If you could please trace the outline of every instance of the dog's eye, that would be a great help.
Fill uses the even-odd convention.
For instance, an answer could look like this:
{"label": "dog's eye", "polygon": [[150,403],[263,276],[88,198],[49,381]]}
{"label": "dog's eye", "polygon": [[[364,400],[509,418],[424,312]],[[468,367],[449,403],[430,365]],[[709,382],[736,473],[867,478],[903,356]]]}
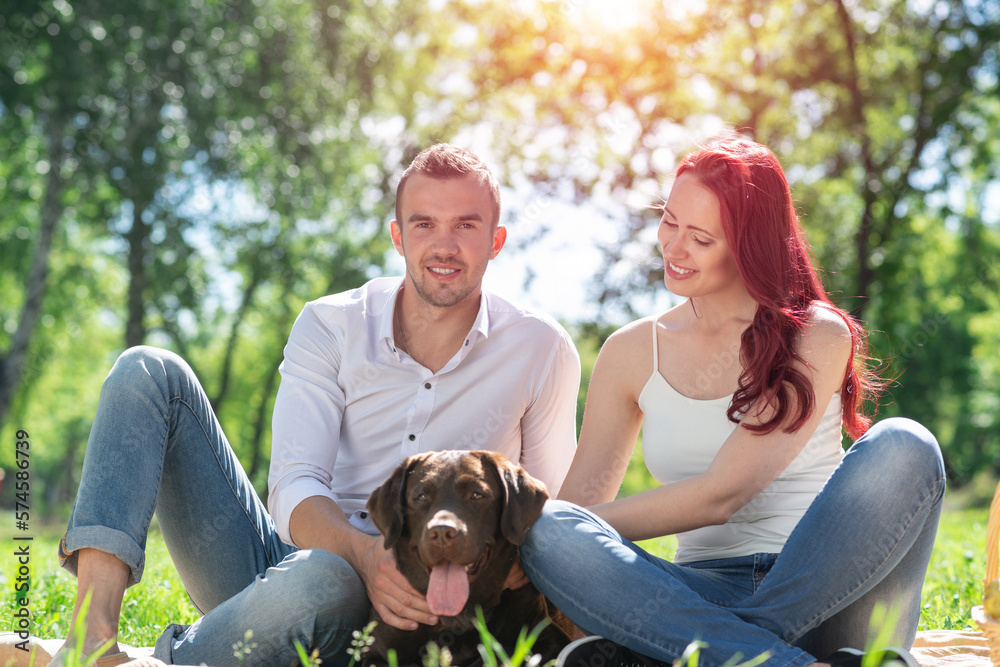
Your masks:
{"label": "dog's eye", "polygon": [[471,499],[474,500],[481,500],[485,498],[485,495],[482,493],[477,491],[473,491],[471,495]]}

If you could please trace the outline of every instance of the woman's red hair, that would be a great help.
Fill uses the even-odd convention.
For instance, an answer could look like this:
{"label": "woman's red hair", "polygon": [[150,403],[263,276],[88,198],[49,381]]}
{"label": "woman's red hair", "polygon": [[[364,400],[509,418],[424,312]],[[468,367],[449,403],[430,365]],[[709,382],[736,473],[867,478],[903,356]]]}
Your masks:
{"label": "woman's red hair", "polygon": [[815,408],[815,395],[809,379],[793,365],[796,339],[809,320],[811,306],[820,305],[840,315],[850,329],[854,345],[841,390],[843,426],[852,440],[862,436],[871,424],[871,418],[863,412],[864,400],[877,394],[882,384],[867,366],[867,334],[855,318],[832,304],[811,261],[811,251],[800,224],[783,169],[775,155],[767,147],[736,135],[720,138],[684,158],[676,174],[690,173],[718,197],[723,228],[745,287],[758,305],[755,317],[742,336],[740,357],[744,369],[727,413],[735,423],[761,398],[776,409],[768,421],[746,427],[758,433],[769,433],[783,425],[786,433],[799,429]]}

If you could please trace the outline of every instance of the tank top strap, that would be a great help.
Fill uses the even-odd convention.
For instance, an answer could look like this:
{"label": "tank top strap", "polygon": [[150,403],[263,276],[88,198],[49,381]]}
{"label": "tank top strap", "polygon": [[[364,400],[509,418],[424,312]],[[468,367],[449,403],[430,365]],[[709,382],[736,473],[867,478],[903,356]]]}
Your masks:
{"label": "tank top strap", "polygon": [[658,361],[657,327],[657,318],[653,318],[652,323],[652,341],[653,363],[653,374],[657,373],[659,368]]}

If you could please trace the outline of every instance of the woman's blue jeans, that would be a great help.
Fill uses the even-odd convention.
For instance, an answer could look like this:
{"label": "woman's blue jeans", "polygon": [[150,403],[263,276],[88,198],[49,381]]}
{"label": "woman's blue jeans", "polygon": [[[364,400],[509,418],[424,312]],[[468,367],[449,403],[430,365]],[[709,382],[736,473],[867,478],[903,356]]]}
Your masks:
{"label": "woman's blue jeans", "polygon": [[[298,550],[280,541],[272,521],[224,436],[207,397],[190,367],[174,353],[138,346],[123,352],[104,382],[86,453],[79,490],[60,553],[64,566],[75,574],[78,549],[93,548],[115,555],[131,569],[130,586],[142,578],[147,531],[155,509],[163,537],[189,597],[203,616],[191,626],[170,625],[156,643],[155,657],[173,664],[245,665],[298,665],[294,643],[296,639],[309,652],[318,648],[325,665],[347,663],[351,634],[368,620],[369,604],[363,582],[345,560],[325,550]],[[243,640],[248,629],[254,634],[247,644],[257,644],[240,662],[234,656],[234,645]]]}
{"label": "woman's blue jeans", "polygon": [[940,451],[933,435],[914,421],[894,417],[876,424],[850,448],[843,460],[778,553],[677,565],[646,553],[587,510],[562,501],[550,501],[520,550],[523,567],[535,586],[584,631],[603,636],[653,658],[669,662],[679,658],[694,639],[704,642],[698,665],[718,667],[739,653],[744,661],[770,651],[769,665],[807,665],[845,646],[863,649],[879,628],[871,627],[872,611],[881,603],[899,615],[889,643],[912,646],[919,618],[921,589],[934,542],[945,488],[945,473]]}

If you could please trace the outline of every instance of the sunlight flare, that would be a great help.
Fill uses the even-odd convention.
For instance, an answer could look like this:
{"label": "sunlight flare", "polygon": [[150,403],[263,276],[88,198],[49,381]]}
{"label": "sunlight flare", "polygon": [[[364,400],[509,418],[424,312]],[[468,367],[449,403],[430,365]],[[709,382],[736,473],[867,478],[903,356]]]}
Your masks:
{"label": "sunlight flare", "polygon": [[590,30],[614,33],[626,32],[632,29],[649,24],[652,20],[662,20],[677,21],[702,13],[705,9],[705,0],[615,0],[611,2],[607,0],[561,0],[553,4],[569,19],[586,27]]}

